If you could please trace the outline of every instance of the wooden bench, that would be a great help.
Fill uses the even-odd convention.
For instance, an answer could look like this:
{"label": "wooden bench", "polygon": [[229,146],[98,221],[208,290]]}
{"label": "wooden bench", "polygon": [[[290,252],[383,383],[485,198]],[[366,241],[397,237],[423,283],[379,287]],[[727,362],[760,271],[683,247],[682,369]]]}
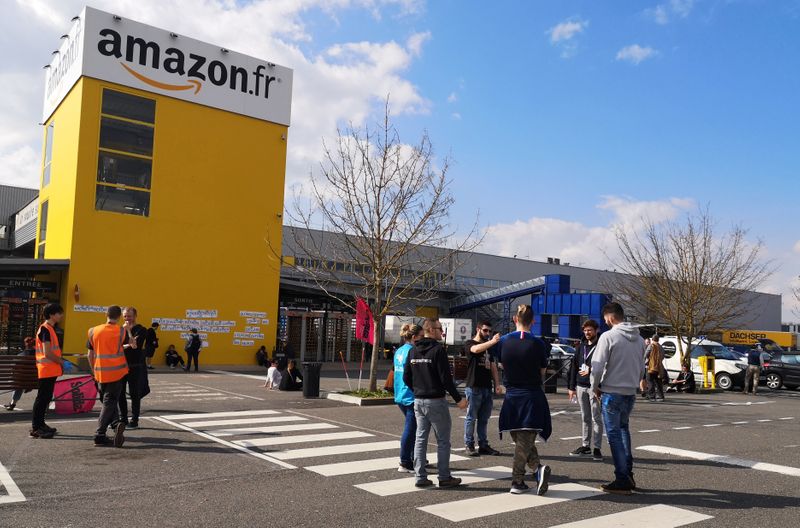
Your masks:
{"label": "wooden bench", "polygon": [[0,391],[20,389],[29,390],[38,388],[38,377],[35,356],[0,355]]}

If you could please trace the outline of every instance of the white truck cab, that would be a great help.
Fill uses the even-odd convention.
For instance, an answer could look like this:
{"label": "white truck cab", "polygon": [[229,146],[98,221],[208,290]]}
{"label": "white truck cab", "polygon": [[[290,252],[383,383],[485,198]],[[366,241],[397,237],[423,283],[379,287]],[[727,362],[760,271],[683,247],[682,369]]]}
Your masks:
{"label": "white truck cab", "polygon": [[[747,365],[741,357],[720,343],[703,339],[693,339],[691,350],[691,366],[698,384],[702,384],[702,371],[699,361],[699,357],[709,354],[713,355],[715,359],[715,372],[716,386],[725,390],[730,390],[736,385],[742,386]],[[664,352],[664,366],[667,370],[671,380],[678,376],[681,370],[680,354],[678,352],[678,338],[674,336],[665,336],[660,339],[660,343]],[[684,352],[688,347],[688,340],[684,338],[683,343]]]}

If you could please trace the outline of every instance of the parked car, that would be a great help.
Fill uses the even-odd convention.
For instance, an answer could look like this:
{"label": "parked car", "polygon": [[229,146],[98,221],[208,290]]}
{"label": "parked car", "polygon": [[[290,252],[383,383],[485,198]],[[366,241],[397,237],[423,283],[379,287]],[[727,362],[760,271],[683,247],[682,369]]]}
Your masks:
{"label": "parked car", "polygon": [[551,368],[555,369],[559,369],[561,377],[563,377],[566,381],[569,369],[569,364],[573,356],[576,352],[575,348],[569,345],[561,343],[553,343],[550,354],[550,360]]}
{"label": "parked car", "polygon": [[[699,362],[699,357],[710,354],[715,358],[715,376],[716,386],[724,390],[730,390],[735,386],[743,386],[745,372],[747,367],[746,362],[740,356],[718,342],[694,339],[692,343],[690,355],[692,368],[698,383],[702,383],[702,369]],[[672,380],[681,372],[680,354],[678,354],[678,340],[676,336],[665,336],[660,341],[665,355],[664,366]],[[688,346],[688,340],[684,339],[683,344],[684,351]]]}
{"label": "parked car", "polygon": [[788,389],[793,390],[800,387],[800,355],[796,353],[778,352],[773,352],[765,362],[761,373],[764,378],[768,388],[776,390],[784,386]]}

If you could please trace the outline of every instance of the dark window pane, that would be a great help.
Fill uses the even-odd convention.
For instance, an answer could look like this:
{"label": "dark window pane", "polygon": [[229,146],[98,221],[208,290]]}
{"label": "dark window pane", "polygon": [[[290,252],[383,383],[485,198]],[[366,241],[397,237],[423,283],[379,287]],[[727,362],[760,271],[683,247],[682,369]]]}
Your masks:
{"label": "dark window pane", "polygon": [[44,259],[45,257],[45,243],[41,243],[40,245],[39,243],[38,250],[37,259]]}
{"label": "dark window pane", "polygon": [[46,241],[46,232],[48,216],[48,211],[49,201],[45,201],[41,206],[40,215],[40,222],[39,241],[40,243]]}
{"label": "dark window pane", "polygon": [[149,189],[151,180],[151,173],[152,161],[102,151],[99,153],[98,168],[98,182],[110,183]]}
{"label": "dark window pane", "polygon": [[148,99],[116,91],[105,89],[103,92],[102,113],[150,123],[154,123],[155,111],[155,100]]}
{"label": "dark window pane", "polygon": [[144,155],[152,155],[153,141],[153,128],[148,126],[135,124],[104,117],[101,122],[100,143],[100,147]]}
{"label": "dark window pane", "polygon": [[149,200],[150,196],[149,192],[118,188],[102,185],[96,185],[96,210],[101,210],[143,216],[149,216]]}

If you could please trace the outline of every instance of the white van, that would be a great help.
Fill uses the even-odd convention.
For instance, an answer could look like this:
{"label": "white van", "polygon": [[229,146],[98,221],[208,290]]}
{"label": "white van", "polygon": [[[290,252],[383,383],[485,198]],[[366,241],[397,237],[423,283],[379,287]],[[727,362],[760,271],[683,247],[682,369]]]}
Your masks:
{"label": "white van", "polygon": [[[737,354],[718,342],[694,339],[692,343],[691,356],[691,364],[698,386],[702,385],[702,371],[698,358],[709,353],[713,354],[715,361],[715,370],[716,386],[725,390],[730,390],[735,386],[743,386],[745,372],[747,368],[746,362]],[[677,336],[665,336],[660,339],[660,343],[663,349],[665,358],[664,365],[668,372],[671,379],[675,379],[681,370],[680,356],[677,345],[678,341]],[[683,339],[683,349],[687,348],[688,340]]]}

